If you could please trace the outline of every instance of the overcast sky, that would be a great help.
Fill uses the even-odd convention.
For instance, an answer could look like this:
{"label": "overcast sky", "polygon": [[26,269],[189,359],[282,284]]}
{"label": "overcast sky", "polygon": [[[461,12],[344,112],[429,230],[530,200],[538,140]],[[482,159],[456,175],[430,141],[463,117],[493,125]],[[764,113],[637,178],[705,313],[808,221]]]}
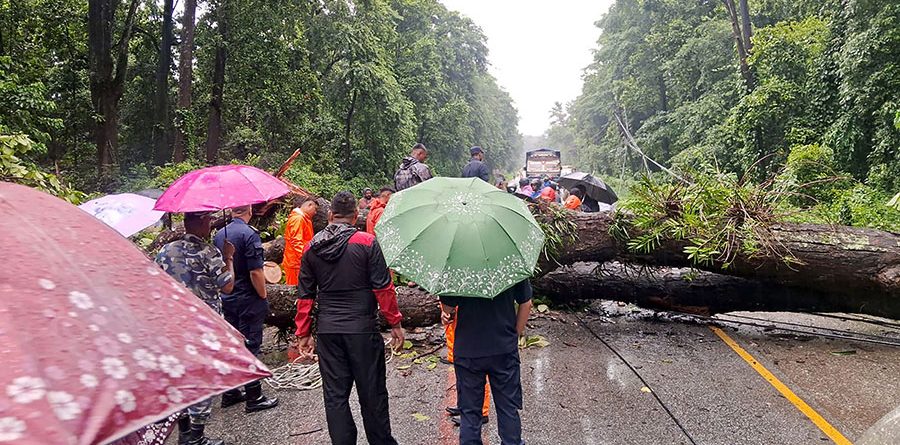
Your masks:
{"label": "overcast sky", "polygon": [[613,0],[441,0],[449,9],[458,11],[474,20],[487,35],[491,71],[504,89],[511,94],[520,117],[519,130],[526,135],[541,135],[549,125],[549,112],[555,101],[566,103],[576,98],[581,90],[583,70],[591,61],[599,31],[594,25],[608,9]]}

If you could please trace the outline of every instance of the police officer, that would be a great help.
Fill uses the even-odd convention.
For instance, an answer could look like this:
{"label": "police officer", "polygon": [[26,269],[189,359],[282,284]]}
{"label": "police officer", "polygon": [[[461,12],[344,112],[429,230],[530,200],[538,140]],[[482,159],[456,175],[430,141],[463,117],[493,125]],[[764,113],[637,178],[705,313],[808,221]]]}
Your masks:
{"label": "police officer", "polygon": [[[235,247],[234,263],[235,280],[233,291],[229,294],[223,294],[222,300],[225,319],[246,337],[246,347],[255,355],[259,355],[263,337],[263,323],[269,311],[263,267],[264,263],[262,241],[257,231],[249,225],[252,214],[250,205],[232,209],[233,220],[225,229],[218,232],[215,237],[215,245],[221,249],[226,239]],[[245,385],[245,395],[238,390],[231,390],[222,395],[222,404],[223,408],[245,401],[245,412],[250,413],[273,408],[278,405],[278,399],[265,397],[262,393],[262,385],[259,380]]]}
{"label": "police officer", "polygon": [[464,178],[477,177],[488,183],[489,181],[489,169],[484,162],[484,152],[482,148],[478,146],[474,146],[470,150],[471,159],[463,169],[461,176]]}
{"label": "police officer", "polygon": [[[222,304],[219,292],[231,292],[234,284],[233,256],[235,249],[231,243],[225,242],[221,253],[209,243],[211,215],[207,212],[185,213],[184,219],[185,235],[180,239],[165,245],[156,257],[156,261],[167,273],[190,289],[193,293],[218,313],[222,315]],[[209,439],[205,435],[205,426],[211,414],[212,399],[210,398],[187,408],[187,416],[179,417],[179,445],[226,445],[222,440]]]}

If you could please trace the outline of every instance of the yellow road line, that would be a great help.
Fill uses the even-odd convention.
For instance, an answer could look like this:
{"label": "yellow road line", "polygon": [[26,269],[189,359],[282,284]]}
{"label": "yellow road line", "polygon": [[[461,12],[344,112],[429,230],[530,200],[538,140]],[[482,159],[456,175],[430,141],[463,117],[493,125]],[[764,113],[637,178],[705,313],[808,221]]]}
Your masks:
{"label": "yellow road line", "polygon": [[813,422],[819,429],[838,445],[852,445],[852,443],[827,421],[761,364],[751,355],[739,345],[734,340],[718,327],[710,326],[710,329],[719,337],[753,368],[757,372],[776,389],[799,410]]}

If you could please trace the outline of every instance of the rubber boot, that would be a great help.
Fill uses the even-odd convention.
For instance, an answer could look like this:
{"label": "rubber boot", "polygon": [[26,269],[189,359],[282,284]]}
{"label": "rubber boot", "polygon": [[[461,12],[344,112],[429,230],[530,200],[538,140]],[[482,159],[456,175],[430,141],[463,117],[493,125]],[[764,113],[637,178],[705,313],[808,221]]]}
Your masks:
{"label": "rubber boot", "polygon": [[227,445],[223,440],[215,439],[211,439],[205,436],[205,425],[196,425],[192,424],[190,432],[190,440],[186,443],[189,445]]}
{"label": "rubber boot", "polygon": [[246,393],[246,398],[245,413],[251,413],[266,410],[278,406],[279,402],[277,398],[268,398],[262,394],[262,384],[259,380],[246,385],[245,387]]}
{"label": "rubber boot", "polygon": [[239,389],[234,389],[226,392],[222,395],[221,406],[223,408],[227,408],[242,402],[245,402],[246,398],[244,393]]}
{"label": "rubber boot", "polygon": [[191,428],[190,417],[187,415],[182,415],[178,420],[178,445],[187,445],[190,439],[191,432]]}

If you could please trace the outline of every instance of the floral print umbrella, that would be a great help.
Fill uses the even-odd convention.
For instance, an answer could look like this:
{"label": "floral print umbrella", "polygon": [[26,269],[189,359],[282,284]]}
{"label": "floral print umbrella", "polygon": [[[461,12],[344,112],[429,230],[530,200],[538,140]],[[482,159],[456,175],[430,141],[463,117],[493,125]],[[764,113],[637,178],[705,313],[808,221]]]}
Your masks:
{"label": "floral print umbrella", "polygon": [[162,271],[127,240],[95,218],[64,201],[23,186],[0,182],[0,229],[8,257],[0,276],[0,350],[4,365],[0,370],[0,444],[100,445],[120,439],[210,396],[270,375],[266,367],[244,348],[242,336],[193,294]]}
{"label": "floral print umbrella", "polygon": [[532,275],[545,240],[543,232],[523,201],[476,178],[434,178],[393,195],[375,229],[388,265],[435,295],[446,295],[491,298]]}

